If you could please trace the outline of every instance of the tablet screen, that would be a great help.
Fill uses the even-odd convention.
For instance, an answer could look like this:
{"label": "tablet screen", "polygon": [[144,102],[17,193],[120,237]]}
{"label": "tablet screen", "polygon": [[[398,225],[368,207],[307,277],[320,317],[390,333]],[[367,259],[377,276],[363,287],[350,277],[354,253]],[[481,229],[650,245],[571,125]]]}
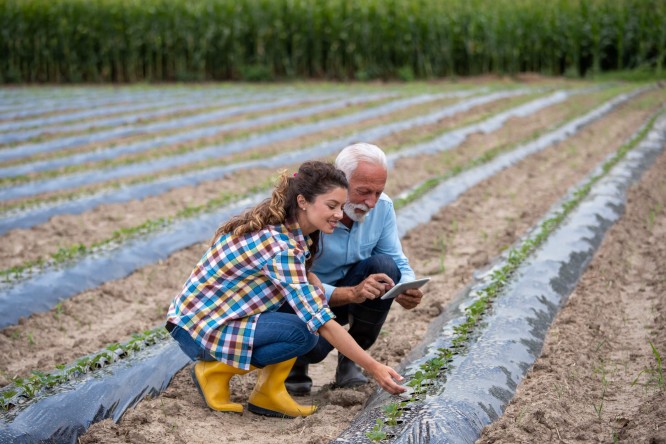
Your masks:
{"label": "tablet screen", "polygon": [[408,289],[419,288],[429,282],[430,278],[429,277],[418,279],[413,281],[400,283],[396,285],[384,294],[380,299],[389,299],[394,298],[403,293]]}

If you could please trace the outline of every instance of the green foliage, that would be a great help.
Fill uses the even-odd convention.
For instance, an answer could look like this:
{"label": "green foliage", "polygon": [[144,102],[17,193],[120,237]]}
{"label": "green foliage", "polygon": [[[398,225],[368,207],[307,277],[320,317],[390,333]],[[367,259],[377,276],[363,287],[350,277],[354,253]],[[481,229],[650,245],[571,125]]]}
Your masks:
{"label": "green foliage", "polygon": [[376,418],[376,423],[372,429],[368,432],[366,432],[366,436],[372,441],[380,441],[387,438],[387,434],[383,429],[384,423],[382,419]]}
{"label": "green foliage", "polygon": [[56,386],[61,385],[72,379],[103,367],[111,363],[127,357],[132,354],[158,342],[169,336],[167,332],[162,326],[151,330],[147,330],[141,333],[134,334],[131,340],[123,344],[115,343],[111,344],[104,349],[90,356],[86,356],[69,365],[57,365],[56,370],[50,373],[34,370],[31,377],[23,378],[14,378],[12,384],[0,389],[0,410],[8,410],[17,405],[17,399],[29,400]]}
{"label": "green foliage", "polygon": [[[453,327],[453,335],[450,348],[439,348],[437,356],[420,365],[406,385],[413,388],[412,396],[406,403],[414,402],[427,391],[427,380],[436,380],[445,369],[455,354],[464,350],[470,341],[470,337],[486,311],[491,307],[492,303],[508,283],[512,275],[531,253],[535,251],[582,201],[590,192],[593,185],[612,169],[619,161],[645,137],[659,116],[655,115],[634,139],[620,147],[615,155],[603,164],[601,174],[594,176],[574,192],[571,198],[562,205],[562,209],[553,216],[543,222],[536,234],[523,241],[520,246],[510,250],[504,265],[493,270],[485,287],[481,290],[478,298],[464,310],[466,315],[463,322]],[[653,376],[649,383],[657,386],[661,390],[665,389],[661,357],[654,345],[650,342],[657,364],[656,370],[643,370],[632,384],[636,384],[643,373],[649,373]],[[607,386],[606,371],[602,363],[597,370],[601,375],[603,390],[599,404],[592,404],[596,414],[601,419]],[[370,439],[380,440],[385,438],[370,438],[383,432],[384,419],[377,419],[377,424],[374,429],[366,434]],[[396,402],[383,407],[388,421],[395,422],[394,412],[399,408]]]}
{"label": "green foliage", "polygon": [[647,387],[650,386],[654,386],[658,389],[662,391],[666,388],[666,384],[664,379],[664,375],[661,355],[657,349],[651,341],[649,341],[652,351],[656,361],[656,368],[650,369],[642,370],[632,383],[632,385],[637,384],[642,374],[647,374],[651,376],[647,383],[643,384]]}
{"label": "green foliage", "polygon": [[195,81],[240,79],[257,82],[274,78],[399,79],[425,78],[489,73],[510,74],[527,71],[558,75],[595,76],[606,71],[639,69],[641,77],[662,76],[666,54],[666,4],[661,0],[492,0],[449,0],[443,3],[424,0],[328,0],[212,0],[192,2],[181,0],[6,0],[0,2],[0,82],[80,82]]}

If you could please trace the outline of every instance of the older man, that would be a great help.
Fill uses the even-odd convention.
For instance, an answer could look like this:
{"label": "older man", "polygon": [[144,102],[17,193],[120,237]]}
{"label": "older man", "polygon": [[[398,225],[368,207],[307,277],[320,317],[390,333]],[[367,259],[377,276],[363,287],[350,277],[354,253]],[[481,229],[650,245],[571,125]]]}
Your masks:
{"label": "older man", "polygon": [[[323,251],[315,260],[312,271],[321,281],[333,312],[341,325],[349,324],[349,333],[363,349],[368,349],[375,343],[394,299],[382,300],[381,296],[396,283],[413,280],[415,275],[402,251],[393,203],[383,192],[387,181],[388,171],[386,157],[382,150],[375,145],[359,143],[343,148],[336,160],[336,166],[344,172],[349,182],[348,201],[344,208],[344,216],[332,234],[323,235]],[[287,389],[294,395],[310,394],[312,379],[307,375],[308,364],[322,361],[333,348],[325,339],[320,337],[317,346],[305,356],[300,357],[286,381]],[[340,387],[352,387],[365,384],[368,380],[357,365],[340,353],[336,373],[336,385]],[[422,292],[417,289],[411,289],[395,298],[395,302],[407,309],[415,308],[421,302]]]}

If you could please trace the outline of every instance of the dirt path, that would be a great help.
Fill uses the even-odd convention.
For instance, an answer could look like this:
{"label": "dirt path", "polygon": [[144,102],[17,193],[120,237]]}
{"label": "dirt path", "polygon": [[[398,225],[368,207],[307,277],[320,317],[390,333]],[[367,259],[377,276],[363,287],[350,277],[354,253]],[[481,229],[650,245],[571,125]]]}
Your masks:
{"label": "dirt path", "polygon": [[[572,186],[579,181],[608,154],[613,152],[647,119],[649,109],[624,109],[587,128],[578,135],[564,143],[533,156],[476,186],[438,214],[430,223],[412,232],[403,242],[407,255],[414,258],[413,265],[418,275],[432,275],[434,280],[428,285],[425,302],[417,310],[407,311],[397,307],[392,310],[382,335],[371,351],[374,356],[390,365],[396,365],[421,337],[431,319],[441,312],[442,307],[470,280],[472,271],[485,264],[522,235]],[[127,413],[119,425],[107,420],[94,426],[80,440],[86,443],[157,442],[164,443],[187,442],[209,442],[219,440],[219,430],[224,427],[225,441],[230,443],[250,441],[270,444],[288,442],[323,443],[335,438],[345,427],[360,408],[372,389],[371,385],[358,390],[332,390],[330,384],[333,373],[334,355],[322,365],[312,366],[316,387],[312,400],[321,406],[319,412],[312,417],[289,420],[268,419],[250,414],[232,415],[208,411],[193,387],[187,371],[180,372],[163,395],[155,399],[145,401]],[[233,380],[232,394],[240,402],[245,402],[252,387],[253,373]],[[392,174],[390,181],[401,181],[400,176],[413,173],[404,169]]]}

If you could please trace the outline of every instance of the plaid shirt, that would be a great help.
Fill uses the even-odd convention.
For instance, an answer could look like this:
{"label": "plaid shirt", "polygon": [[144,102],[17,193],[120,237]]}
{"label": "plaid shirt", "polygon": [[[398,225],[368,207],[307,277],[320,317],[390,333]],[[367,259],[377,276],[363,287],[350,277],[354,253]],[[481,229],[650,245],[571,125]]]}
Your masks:
{"label": "plaid shirt", "polygon": [[329,308],[324,294],[319,288],[309,284],[306,277],[305,262],[308,257],[311,240],[303,234],[296,221],[279,225],[270,225],[259,231],[237,236],[228,233],[221,236],[207,251],[194,269],[179,295],[172,302],[167,315],[167,320],[188,331],[198,343],[220,361],[241,369],[249,369],[253,346],[254,332],[258,318],[262,312],[275,311],[286,301],[314,334],[324,323],[335,317]]}

